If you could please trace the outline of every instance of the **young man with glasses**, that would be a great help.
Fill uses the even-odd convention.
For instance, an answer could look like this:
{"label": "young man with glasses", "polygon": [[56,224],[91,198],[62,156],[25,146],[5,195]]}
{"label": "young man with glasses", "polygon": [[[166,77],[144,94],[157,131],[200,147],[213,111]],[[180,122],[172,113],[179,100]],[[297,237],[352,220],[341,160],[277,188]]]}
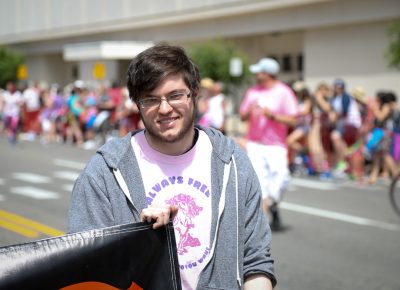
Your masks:
{"label": "young man with glasses", "polygon": [[172,217],[174,224],[182,288],[188,289],[271,289],[276,283],[270,251],[271,233],[261,207],[261,192],[258,180],[245,153],[231,140],[217,130],[194,126],[194,120],[200,80],[197,66],[189,59],[182,48],[168,45],[158,45],[144,51],[134,58],[128,69],[127,84],[130,96],[138,106],[145,130],[132,132],[122,139],[113,139],[100,148],[77,180],[74,187],[69,217],[69,232],[73,232],[141,221],[152,222],[154,229],[167,224]]}

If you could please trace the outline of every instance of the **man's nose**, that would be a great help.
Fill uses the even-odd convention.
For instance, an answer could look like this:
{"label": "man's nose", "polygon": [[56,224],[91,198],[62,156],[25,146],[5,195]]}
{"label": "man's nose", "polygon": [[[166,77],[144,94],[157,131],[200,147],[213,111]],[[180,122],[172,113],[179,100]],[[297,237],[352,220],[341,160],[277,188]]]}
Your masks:
{"label": "man's nose", "polygon": [[159,107],[158,111],[161,113],[167,113],[172,110],[172,106],[168,103],[167,99],[162,98]]}

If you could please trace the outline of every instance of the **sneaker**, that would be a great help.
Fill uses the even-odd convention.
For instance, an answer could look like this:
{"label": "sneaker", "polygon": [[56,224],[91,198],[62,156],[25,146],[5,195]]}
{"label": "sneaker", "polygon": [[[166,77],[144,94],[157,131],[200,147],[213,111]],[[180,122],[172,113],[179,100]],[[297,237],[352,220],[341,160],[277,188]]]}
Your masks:
{"label": "sneaker", "polygon": [[327,181],[332,180],[332,175],[330,171],[326,171],[321,173],[320,172],[319,179],[324,181],[329,180]]}
{"label": "sneaker", "polygon": [[276,202],[269,207],[269,211],[271,215],[271,220],[270,227],[272,231],[276,231],[280,230],[282,226],[279,212]]}
{"label": "sneaker", "polygon": [[337,163],[335,168],[332,173],[332,175],[336,178],[345,178],[347,176],[346,173],[347,167],[347,163],[344,161],[342,160]]}
{"label": "sneaker", "polygon": [[339,161],[336,165],[335,170],[339,172],[345,172],[345,171],[347,168],[347,163],[344,161],[343,160]]}

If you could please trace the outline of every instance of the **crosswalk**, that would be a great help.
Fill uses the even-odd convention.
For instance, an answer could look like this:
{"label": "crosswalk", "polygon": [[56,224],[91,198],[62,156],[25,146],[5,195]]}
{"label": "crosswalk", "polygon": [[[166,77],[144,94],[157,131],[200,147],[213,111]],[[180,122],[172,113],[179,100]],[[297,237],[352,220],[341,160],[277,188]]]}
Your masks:
{"label": "crosswalk", "polygon": [[[63,192],[57,192],[43,188],[43,186],[54,183],[59,184],[60,191],[68,192],[72,192],[73,184],[79,175],[80,171],[84,168],[85,164],[83,163],[68,160],[58,159],[54,159],[53,164],[58,170],[54,170],[49,176],[28,172],[15,172],[11,174],[11,179],[19,181],[19,186],[10,186],[7,192],[14,195],[18,195],[38,200],[52,200],[61,198]],[[0,192],[0,202],[6,200],[7,196],[4,192]],[[4,178],[0,178],[0,186],[6,186],[7,182]],[[61,180],[65,182],[60,182]]]}
{"label": "crosswalk", "polygon": [[49,177],[31,173],[23,172],[12,173],[13,178],[22,181],[37,184],[47,183],[51,183],[51,178]]}
{"label": "crosswalk", "polygon": [[[13,179],[28,185],[11,187],[9,189],[9,193],[40,200],[49,200],[61,198],[61,193],[48,190],[40,187],[47,184],[57,183],[60,191],[71,193],[73,188],[73,185],[79,174],[85,167],[84,163],[69,160],[59,159],[53,159],[53,165],[58,169],[51,173],[51,176],[47,176],[29,172],[15,172],[11,175]],[[291,178],[288,189],[288,191],[295,191],[299,188],[304,188],[321,191],[336,191],[343,187],[356,187],[357,185],[353,182],[342,182],[342,183],[322,181],[317,179],[301,178]],[[6,200],[6,196],[4,192],[0,192],[0,202]],[[0,186],[4,186],[7,182],[4,178],[0,178]],[[363,190],[367,189],[374,190],[372,186]],[[60,180],[64,180],[64,183],[60,184]]]}
{"label": "crosswalk", "polygon": [[53,199],[57,199],[60,197],[59,193],[38,188],[31,186],[23,186],[19,187],[11,187],[10,190],[11,193],[16,194],[22,195],[27,197],[31,197],[31,198],[40,200]]}

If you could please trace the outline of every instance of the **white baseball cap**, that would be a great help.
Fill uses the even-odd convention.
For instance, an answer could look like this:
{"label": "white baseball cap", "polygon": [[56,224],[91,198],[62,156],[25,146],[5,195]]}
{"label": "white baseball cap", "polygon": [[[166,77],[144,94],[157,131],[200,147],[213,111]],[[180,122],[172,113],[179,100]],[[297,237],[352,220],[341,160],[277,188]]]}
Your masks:
{"label": "white baseball cap", "polygon": [[276,75],[279,73],[280,67],[277,61],[271,58],[261,58],[258,63],[250,65],[249,68],[250,72],[254,74],[262,72],[264,72],[271,75]]}
{"label": "white baseball cap", "polygon": [[85,87],[85,85],[84,81],[80,80],[76,80],[74,83],[74,87],[77,88],[81,89]]}

